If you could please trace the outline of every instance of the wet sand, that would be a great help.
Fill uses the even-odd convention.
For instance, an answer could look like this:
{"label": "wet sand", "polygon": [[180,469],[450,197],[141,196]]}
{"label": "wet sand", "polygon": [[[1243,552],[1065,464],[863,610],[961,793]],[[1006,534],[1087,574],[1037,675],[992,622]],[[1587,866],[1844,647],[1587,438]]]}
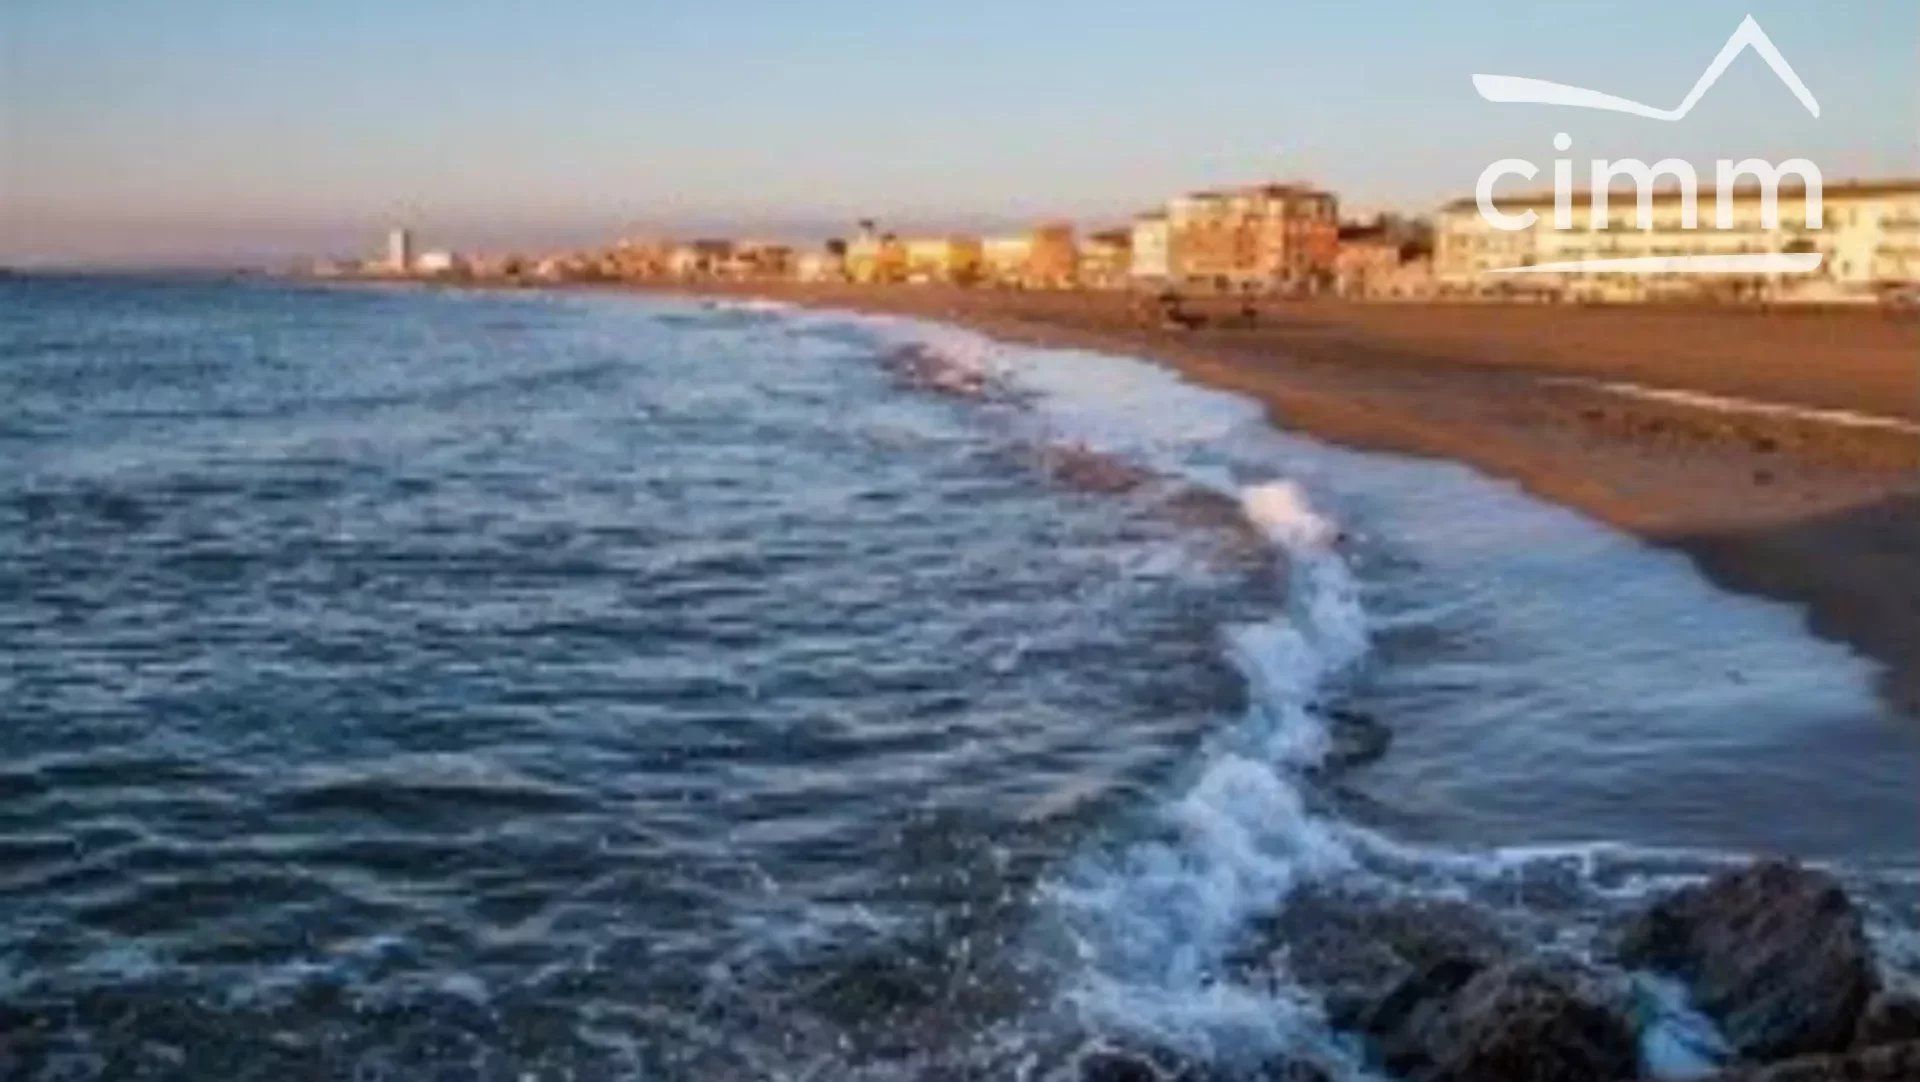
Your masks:
{"label": "wet sand", "polygon": [[[1246,326],[1237,303],[1191,303],[1202,324],[1193,330],[1165,329],[1124,294],[758,284],[699,290],[949,321],[1007,340],[1154,357],[1199,382],[1256,396],[1282,427],[1354,446],[1459,460],[1692,557],[1712,579],[1730,588],[1803,605],[1814,631],[1851,645],[1887,666],[1883,689],[1895,709],[1920,719],[1920,318],[1874,310],[1778,310],[1271,302]],[[1600,384],[1621,382],[1735,400],[1711,405],[1624,392]]]}

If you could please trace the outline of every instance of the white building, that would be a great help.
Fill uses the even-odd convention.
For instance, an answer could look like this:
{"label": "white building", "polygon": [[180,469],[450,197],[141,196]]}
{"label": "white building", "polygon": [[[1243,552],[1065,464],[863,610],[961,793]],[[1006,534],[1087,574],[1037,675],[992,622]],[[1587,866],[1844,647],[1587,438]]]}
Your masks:
{"label": "white building", "polygon": [[1132,224],[1131,257],[1131,277],[1137,284],[1164,283],[1171,280],[1173,272],[1171,227],[1167,214],[1154,212],[1137,216]]}
{"label": "white building", "polygon": [[981,258],[984,278],[996,284],[1013,285],[1024,283],[1032,250],[1031,237],[1024,235],[987,237],[982,241]]}
{"label": "white building", "polygon": [[944,237],[911,238],[904,241],[907,281],[924,284],[971,284],[981,276],[982,242],[977,238],[957,235]]}
{"label": "white building", "polygon": [[794,276],[798,281],[818,283],[844,281],[846,277],[846,262],[842,252],[830,250],[804,251],[797,256],[794,266]]}
{"label": "white building", "polygon": [[412,270],[416,273],[427,275],[449,274],[464,268],[464,262],[453,252],[441,248],[420,253],[413,261]]}
{"label": "white building", "polygon": [[[1717,225],[1721,193],[1706,188],[1696,193],[1696,225],[1687,228],[1682,214],[1686,203],[1677,188],[1653,193],[1651,228],[1640,228],[1633,192],[1610,192],[1604,221],[1595,217],[1584,192],[1573,195],[1571,228],[1555,228],[1552,192],[1496,198],[1497,209],[1508,215],[1536,214],[1529,228],[1498,230],[1482,217],[1475,199],[1462,199],[1443,207],[1436,225],[1434,273],[1440,287],[1456,293],[1532,293],[1577,299],[1633,300],[1662,295],[1693,294],[1737,298],[1816,301],[1869,300],[1885,289],[1920,283],[1920,179],[1824,185],[1816,222],[1802,188],[1780,190],[1775,220],[1766,220],[1758,187],[1740,188],[1726,195],[1732,225]],[[1759,275],[1638,274],[1601,272],[1500,274],[1499,269],[1583,260],[1676,256],[1816,252],[1823,255],[1820,269],[1811,273]]]}
{"label": "white building", "polygon": [[396,227],[390,230],[387,239],[387,257],[386,262],[388,269],[396,273],[407,273],[413,269],[413,245],[410,231],[403,227]]}

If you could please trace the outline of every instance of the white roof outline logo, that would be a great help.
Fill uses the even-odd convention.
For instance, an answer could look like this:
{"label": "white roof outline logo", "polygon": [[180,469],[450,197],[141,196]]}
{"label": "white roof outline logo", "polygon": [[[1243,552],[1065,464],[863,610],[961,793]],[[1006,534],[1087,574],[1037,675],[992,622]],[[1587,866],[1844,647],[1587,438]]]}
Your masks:
{"label": "white roof outline logo", "polygon": [[1684,118],[1742,52],[1750,48],[1759,55],[1814,118],[1820,117],[1819,103],[1751,14],[1747,15],[1678,106],[1667,110],[1590,89],[1521,76],[1474,74],[1472,80],[1481,97],[1490,102],[1559,105],[1623,113],[1661,121],[1676,122]]}

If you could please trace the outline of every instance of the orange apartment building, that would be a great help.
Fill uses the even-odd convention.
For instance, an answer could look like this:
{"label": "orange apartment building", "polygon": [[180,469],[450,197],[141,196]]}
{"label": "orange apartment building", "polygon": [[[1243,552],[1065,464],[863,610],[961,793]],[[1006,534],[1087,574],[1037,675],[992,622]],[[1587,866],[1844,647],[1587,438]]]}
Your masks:
{"label": "orange apartment building", "polygon": [[1170,277],[1191,286],[1238,291],[1320,288],[1332,280],[1338,249],[1337,201],[1332,194],[1302,185],[1268,184],[1245,188],[1192,193],[1170,200],[1167,209],[1171,247],[1175,253]]}

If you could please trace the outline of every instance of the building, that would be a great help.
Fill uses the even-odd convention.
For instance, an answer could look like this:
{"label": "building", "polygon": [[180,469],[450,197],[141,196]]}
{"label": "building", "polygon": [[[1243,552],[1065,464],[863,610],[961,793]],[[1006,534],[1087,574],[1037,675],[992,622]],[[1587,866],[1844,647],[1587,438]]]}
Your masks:
{"label": "building", "polygon": [[1178,247],[1179,259],[1170,266],[1172,280],[1188,286],[1226,290],[1251,286],[1253,259],[1251,231],[1246,228],[1250,209],[1248,200],[1222,191],[1197,191],[1169,199],[1166,209],[1171,247]]}
{"label": "building", "polygon": [[1332,194],[1302,185],[1268,184],[1249,190],[1254,231],[1253,252],[1255,279],[1260,287],[1293,291],[1316,291],[1331,284],[1339,248],[1337,202]]}
{"label": "building", "polygon": [[1091,233],[1080,248],[1077,271],[1077,282],[1085,288],[1100,289],[1124,289],[1131,281],[1132,230],[1126,227]]}
{"label": "building", "polygon": [[907,272],[907,253],[904,245],[892,233],[880,233],[871,219],[861,221],[855,238],[847,244],[845,262],[847,277],[854,282],[864,284],[884,284],[905,281]]}
{"label": "building", "polygon": [[1029,234],[1029,249],[1024,284],[1036,288],[1071,288],[1077,280],[1078,260],[1074,229],[1070,223],[1052,222],[1037,225]]}
{"label": "building", "polygon": [[791,277],[794,269],[795,253],[790,245],[767,242],[745,241],[733,245],[730,251],[717,261],[715,276],[736,281]]}
{"label": "building", "polygon": [[475,278],[491,280],[516,279],[526,275],[530,269],[525,258],[515,253],[494,253],[474,256],[469,263],[469,270]]}
{"label": "building", "polygon": [[412,237],[409,230],[403,227],[395,227],[388,232],[387,243],[386,268],[393,273],[404,274],[412,271],[414,262]]}
{"label": "building", "polygon": [[414,273],[433,276],[445,276],[464,272],[466,268],[465,262],[453,252],[442,249],[423,251],[413,260],[412,269]]}
{"label": "building", "polygon": [[[1609,191],[1604,221],[1594,215],[1589,192],[1572,193],[1569,229],[1555,228],[1555,197],[1549,192],[1497,198],[1498,209],[1510,215],[1536,214],[1527,229],[1498,230],[1481,215],[1476,199],[1459,199],[1441,209],[1435,239],[1434,277],[1442,290],[1461,295],[1502,296],[1533,294],[1546,298],[1604,301],[1631,301],[1670,296],[1792,301],[1870,300],[1886,290],[1920,283],[1920,178],[1823,185],[1820,221],[1812,221],[1804,188],[1781,186],[1774,220],[1765,219],[1760,188],[1748,185],[1726,193],[1705,187],[1695,195],[1696,223],[1690,228],[1684,223],[1682,190],[1674,187],[1651,193],[1651,228],[1640,228],[1633,191]],[[1822,253],[1820,269],[1803,275],[1719,275],[1592,272],[1501,274],[1502,269],[1581,260],[1764,253]],[[1718,226],[1718,214],[1724,202],[1731,219],[1729,227]]]}
{"label": "building", "polygon": [[982,280],[989,284],[1007,287],[1019,287],[1025,284],[1033,246],[1031,237],[1023,235],[984,238],[982,242]]}
{"label": "building", "polygon": [[1130,275],[1136,284],[1154,286],[1167,284],[1173,277],[1173,257],[1168,216],[1162,212],[1150,212],[1136,217],[1133,223],[1130,250]]}
{"label": "building", "polygon": [[980,279],[982,271],[982,243],[977,237],[955,236],[911,239],[904,242],[905,280],[920,284],[948,284],[971,285]]}
{"label": "building", "polygon": [[1399,266],[1377,284],[1370,283],[1372,290],[1369,299],[1410,300],[1432,299],[1436,292],[1432,257],[1430,253],[1421,252],[1409,258],[1403,258]]}
{"label": "building", "polygon": [[667,255],[667,271],[674,277],[684,279],[704,279],[722,277],[734,254],[734,244],[729,239],[699,239],[674,245]]}
{"label": "building", "polygon": [[1401,243],[1380,226],[1351,226],[1341,228],[1338,235],[1338,248],[1334,263],[1334,290],[1340,297],[1365,298],[1378,295],[1398,272],[1402,261]]}
{"label": "building", "polygon": [[1315,290],[1332,281],[1338,246],[1337,202],[1333,194],[1299,184],[1265,184],[1251,187],[1188,193],[1168,201],[1168,278],[1194,287],[1231,291]]}
{"label": "building", "polygon": [[642,280],[664,277],[668,272],[675,245],[669,240],[639,237],[622,238],[606,256],[615,277],[632,280]]}
{"label": "building", "polygon": [[837,242],[831,242],[828,246],[820,250],[800,253],[796,258],[794,266],[794,277],[801,282],[818,283],[841,282],[847,280],[845,245]]}

